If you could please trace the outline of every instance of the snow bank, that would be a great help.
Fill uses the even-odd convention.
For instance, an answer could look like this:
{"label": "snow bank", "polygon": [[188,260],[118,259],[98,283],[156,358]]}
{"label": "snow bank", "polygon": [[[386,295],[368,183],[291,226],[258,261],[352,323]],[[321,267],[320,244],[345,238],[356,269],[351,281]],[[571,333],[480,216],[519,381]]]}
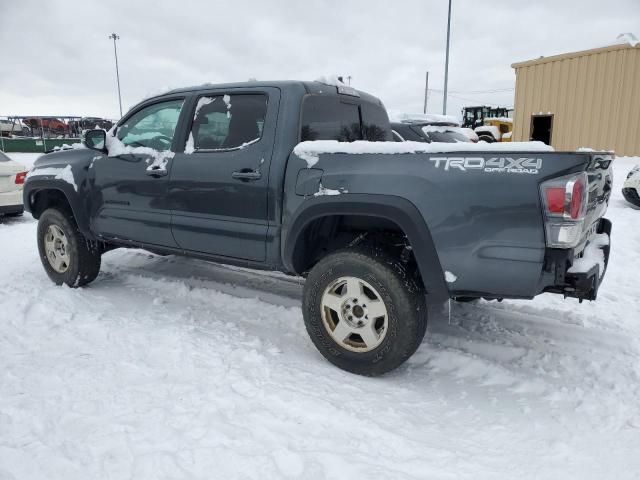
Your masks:
{"label": "snow bank", "polygon": [[405,142],[371,142],[367,141],[339,142],[334,140],[302,141],[292,150],[296,155],[307,162],[309,169],[318,162],[320,154],[336,153],[355,154],[393,154],[426,153],[471,152],[532,152],[537,151],[544,152],[553,151],[552,147],[540,142],[488,143],[484,142],[474,143],[426,143],[409,141]]}

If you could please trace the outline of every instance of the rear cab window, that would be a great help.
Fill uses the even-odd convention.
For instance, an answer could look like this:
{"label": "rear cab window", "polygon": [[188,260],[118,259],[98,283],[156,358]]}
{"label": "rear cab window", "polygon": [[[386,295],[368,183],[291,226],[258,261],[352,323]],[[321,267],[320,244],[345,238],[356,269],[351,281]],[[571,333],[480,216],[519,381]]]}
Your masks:
{"label": "rear cab window", "polygon": [[387,114],[383,106],[362,100],[356,97],[344,97],[340,95],[309,95],[303,100],[300,131],[300,141],[327,140],[336,140],[342,142],[352,142],[357,140],[380,141],[393,141],[392,134]]}

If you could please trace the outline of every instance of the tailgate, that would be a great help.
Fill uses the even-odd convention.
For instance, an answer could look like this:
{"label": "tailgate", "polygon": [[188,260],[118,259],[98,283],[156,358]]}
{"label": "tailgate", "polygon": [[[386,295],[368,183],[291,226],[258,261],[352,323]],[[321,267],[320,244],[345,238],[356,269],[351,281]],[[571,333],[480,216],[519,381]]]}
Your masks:
{"label": "tailgate", "polygon": [[591,155],[591,159],[586,171],[588,178],[587,200],[585,220],[583,226],[583,234],[580,243],[575,250],[576,254],[580,254],[584,249],[590,239],[596,235],[600,218],[604,217],[606,212],[612,191],[613,180],[612,169],[613,155],[608,153],[595,153]]}

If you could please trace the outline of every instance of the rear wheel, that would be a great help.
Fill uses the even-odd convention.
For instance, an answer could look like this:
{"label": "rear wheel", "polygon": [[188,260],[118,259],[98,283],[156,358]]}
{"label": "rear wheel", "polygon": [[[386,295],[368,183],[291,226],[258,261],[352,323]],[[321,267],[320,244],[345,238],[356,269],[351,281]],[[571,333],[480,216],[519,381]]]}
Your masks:
{"label": "rear wheel", "polygon": [[420,345],[426,330],[426,307],[424,293],[402,263],[383,252],[372,250],[350,249],[334,253],[324,258],[311,270],[305,283],[303,302],[303,313],[307,330],[315,346],[333,364],[352,373],[367,375],[379,375],[395,369],[409,358]]}
{"label": "rear wheel", "polygon": [[38,245],[41,261],[45,270],[52,281],[58,285],[65,284],[71,287],[78,287],[88,284],[96,278],[100,270],[101,254],[98,248],[86,240],[78,228],[72,215],[64,210],[52,208],[44,211],[40,217],[38,225]]}
{"label": "rear wheel", "polygon": [[495,138],[491,135],[479,135],[479,141],[484,141],[488,143],[494,143],[496,142]]}

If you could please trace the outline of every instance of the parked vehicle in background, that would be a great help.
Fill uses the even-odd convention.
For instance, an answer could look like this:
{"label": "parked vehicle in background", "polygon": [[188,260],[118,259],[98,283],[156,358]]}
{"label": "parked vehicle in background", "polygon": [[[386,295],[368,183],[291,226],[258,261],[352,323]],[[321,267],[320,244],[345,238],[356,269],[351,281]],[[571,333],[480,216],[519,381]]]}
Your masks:
{"label": "parked vehicle in background", "polygon": [[484,125],[475,128],[475,132],[478,136],[480,140],[490,143],[497,142],[510,142],[513,129],[513,119],[506,117],[491,117],[484,120]]}
{"label": "parked vehicle in background", "polygon": [[492,117],[509,117],[513,110],[509,108],[505,107],[477,106],[472,106],[468,107],[464,107],[462,111],[462,122],[461,126],[464,127],[474,129],[485,124],[484,119]]}
{"label": "parked vehicle in background", "polygon": [[71,133],[75,135],[80,136],[84,130],[99,129],[110,130],[114,123],[110,120],[97,117],[84,117],[79,120],[73,120],[69,121],[69,126]]}
{"label": "parked vehicle in background", "polygon": [[51,134],[59,136],[64,136],[69,134],[70,132],[69,126],[64,122],[54,117],[33,117],[22,120],[31,130],[33,135],[39,135],[43,130],[45,134]]}
{"label": "parked vehicle in background", "polygon": [[635,206],[640,208],[640,165],[637,165],[630,171],[627,177],[623,186],[622,192],[625,199],[629,202]]}
{"label": "parked vehicle in background", "polygon": [[5,137],[9,137],[13,135],[23,135],[23,127],[21,123],[10,120],[4,119],[0,119],[0,135]]}
{"label": "parked vehicle in background", "polygon": [[25,208],[38,220],[37,243],[43,267],[53,283],[79,287],[97,278],[103,253],[119,247],[145,248],[153,252],[182,255],[241,266],[281,271],[306,277],[302,305],[305,326],[315,346],[332,363],[355,374],[378,375],[398,367],[418,349],[426,332],[427,306],[460,297],[528,299],[547,291],[584,300],[594,300],[608,264],[611,223],[603,217],[611,194],[611,154],[599,152],[558,153],[542,143],[495,144],[490,151],[486,144],[394,142],[387,114],[379,99],[341,84],[289,81],[210,85],[181,89],[147,99],[131,109],[112,132],[91,129],[85,136],[86,148],[49,153],[37,159],[24,187]]}
{"label": "parked vehicle in background", "polygon": [[23,185],[26,178],[27,172],[25,167],[19,163],[12,160],[4,153],[0,150],[0,216],[18,216],[23,214]]}
{"label": "parked vehicle in background", "polygon": [[395,141],[416,141],[430,143],[434,142],[453,143],[459,142],[463,143],[472,142],[461,128],[453,125],[449,125],[422,123],[399,123],[393,122],[391,125]]}

